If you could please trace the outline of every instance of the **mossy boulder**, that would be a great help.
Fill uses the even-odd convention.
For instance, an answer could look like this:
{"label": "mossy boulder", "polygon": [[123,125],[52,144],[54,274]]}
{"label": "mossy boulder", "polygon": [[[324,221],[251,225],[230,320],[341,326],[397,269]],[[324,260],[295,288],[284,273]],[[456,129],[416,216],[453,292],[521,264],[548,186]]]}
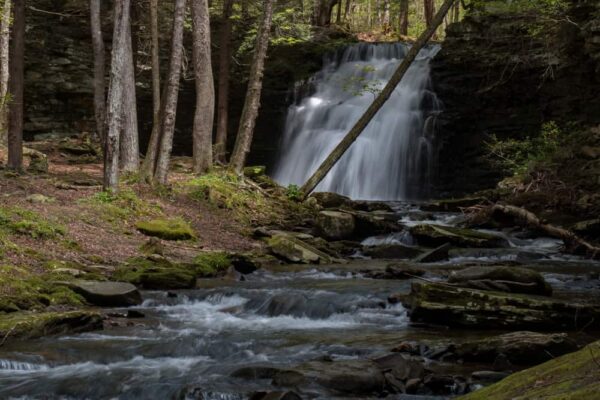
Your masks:
{"label": "mossy boulder", "polygon": [[591,328],[600,326],[600,305],[577,303],[531,295],[486,291],[451,286],[443,283],[435,283],[413,282],[410,294],[403,302],[410,311],[411,322],[424,322],[469,328],[489,329],[578,330],[585,326]]}
{"label": "mossy boulder", "polygon": [[304,263],[309,264],[328,263],[332,261],[330,256],[303,241],[288,234],[282,233],[273,235],[268,241],[268,244],[273,254],[286,260],[293,263]]}
{"label": "mossy boulder", "polygon": [[22,312],[3,315],[0,314],[0,337],[9,338],[18,338],[22,339],[35,338],[49,335],[73,333],[78,333],[102,329],[102,318],[99,313],[91,311],[72,311],[68,312],[50,312],[38,313]]}
{"label": "mossy boulder", "polygon": [[113,275],[113,279],[119,281],[127,282],[146,289],[160,290],[183,289],[187,289],[195,287],[196,281],[196,273],[193,265],[189,265],[174,263],[163,257],[152,256],[146,258],[142,257],[138,257],[131,259],[124,265],[118,268]]}
{"label": "mossy boulder", "polygon": [[598,365],[598,356],[600,352],[600,341],[591,344],[576,352],[564,355],[542,364],[516,373],[491,386],[481,389],[459,398],[461,400],[505,400],[524,399],[567,400],[585,400],[596,399],[600,390],[600,369]]}
{"label": "mossy boulder", "polygon": [[454,227],[431,224],[422,224],[414,226],[410,229],[410,233],[421,245],[435,247],[448,243],[460,247],[476,247],[483,248],[508,247],[509,244],[507,240],[499,236],[474,230]]}
{"label": "mossy boulder", "polygon": [[310,197],[315,199],[321,207],[326,208],[337,208],[352,202],[352,201],[349,197],[345,196],[332,192],[315,192],[310,195]]}
{"label": "mossy boulder", "polygon": [[552,287],[548,284],[540,273],[526,268],[514,267],[484,267],[476,266],[452,272],[448,280],[450,282],[477,289],[482,289],[520,293],[534,294],[550,296],[552,293]]}
{"label": "mossy boulder", "polygon": [[142,300],[141,295],[135,286],[131,283],[98,281],[85,281],[78,280],[69,282],[63,282],[63,284],[82,296],[91,304],[103,307],[126,307],[141,304]]}
{"label": "mossy boulder", "polygon": [[354,216],[348,213],[337,211],[321,211],[317,216],[315,223],[316,225],[316,230],[318,235],[330,240],[340,240],[349,238],[353,235],[355,228],[355,221]]}
{"label": "mossy boulder", "polygon": [[233,263],[232,255],[231,257],[228,253],[216,251],[218,252],[207,252],[197,255],[194,259],[193,263],[195,274],[199,277],[213,277],[225,272]]}
{"label": "mossy boulder", "polygon": [[154,219],[156,220],[144,221],[140,221],[136,223],[136,228],[142,233],[148,236],[157,237],[166,240],[187,240],[195,238],[194,232],[189,223],[181,219]]}

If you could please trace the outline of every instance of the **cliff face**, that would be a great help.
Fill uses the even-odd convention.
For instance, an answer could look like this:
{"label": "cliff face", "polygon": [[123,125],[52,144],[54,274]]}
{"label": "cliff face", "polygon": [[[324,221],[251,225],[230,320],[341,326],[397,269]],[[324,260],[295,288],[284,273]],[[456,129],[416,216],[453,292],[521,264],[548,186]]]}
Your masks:
{"label": "cliff face", "polygon": [[600,123],[600,20],[600,3],[592,0],[580,1],[572,0],[568,18],[557,21],[541,15],[535,11],[508,11],[491,3],[471,11],[462,22],[449,26],[444,46],[432,64],[432,77],[437,94],[444,104],[445,110],[438,122],[439,157],[437,187],[440,194],[472,191],[494,185],[501,177],[482,157],[487,135],[494,134],[501,138],[520,138],[538,133],[543,121],[571,121],[591,125]]}

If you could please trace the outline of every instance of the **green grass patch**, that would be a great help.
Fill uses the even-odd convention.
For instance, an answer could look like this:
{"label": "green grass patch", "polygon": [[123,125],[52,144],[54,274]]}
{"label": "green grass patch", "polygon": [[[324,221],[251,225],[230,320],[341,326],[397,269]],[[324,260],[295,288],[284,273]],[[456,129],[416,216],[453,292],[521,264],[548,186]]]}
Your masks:
{"label": "green grass patch", "polygon": [[24,209],[17,207],[10,207],[8,208],[0,208],[0,241],[8,241],[7,235],[17,235],[28,236],[37,239],[54,239],[66,235],[66,228],[53,219],[46,219],[34,211]]}
{"label": "green grass patch", "polygon": [[130,188],[124,188],[116,193],[104,191],[96,193],[90,197],[80,200],[80,203],[88,206],[94,211],[99,214],[102,219],[110,223],[117,223],[144,216],[159,215],[163,212],[158,205],[150,203],[141,198]]}

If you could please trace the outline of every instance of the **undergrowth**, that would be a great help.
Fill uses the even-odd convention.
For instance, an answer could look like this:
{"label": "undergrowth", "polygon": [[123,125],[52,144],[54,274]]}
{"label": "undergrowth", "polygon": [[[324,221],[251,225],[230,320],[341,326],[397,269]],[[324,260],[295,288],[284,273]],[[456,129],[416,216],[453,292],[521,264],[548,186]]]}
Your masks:
{"label": "undergrowth", "polygon": [[115,223],[133,218],[143,216],[160,215],[162,210],[158,205],[150,203],[141,198],[130,188],[125,187],[116,193],[105,191],[99,192],[87,198],[80,200],[80,204],[88,205],[92,210],[96,211],[100,214],[101,218],[110,223]]}

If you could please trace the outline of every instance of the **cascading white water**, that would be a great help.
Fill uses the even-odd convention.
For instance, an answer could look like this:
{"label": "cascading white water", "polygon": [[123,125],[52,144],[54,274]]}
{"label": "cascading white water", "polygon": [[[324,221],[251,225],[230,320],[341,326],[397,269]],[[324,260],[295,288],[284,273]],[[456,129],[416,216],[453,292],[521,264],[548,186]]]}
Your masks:
{"label": "cascading white water", "polygon": [[[440,102],[430,89],[429,62],[439,50],[439,46],[433,45],[423,49],[390,98],[361,135],[316,189],[316,191],[333,191],[355,199],[374,200],[400,200],[420,197],[427,193],[434,155],[432,143],[435,119],[441,108]],[[284,185],[304,183],[370,105],[378,92],[388,82],[410,46],[402,43],[376,44],[361,43],[347,47],[341,52],[325,58],[323,69],[313,77],[314,93],[297,101],[288,109],[285,130],[273,176],[275,180]]]}

